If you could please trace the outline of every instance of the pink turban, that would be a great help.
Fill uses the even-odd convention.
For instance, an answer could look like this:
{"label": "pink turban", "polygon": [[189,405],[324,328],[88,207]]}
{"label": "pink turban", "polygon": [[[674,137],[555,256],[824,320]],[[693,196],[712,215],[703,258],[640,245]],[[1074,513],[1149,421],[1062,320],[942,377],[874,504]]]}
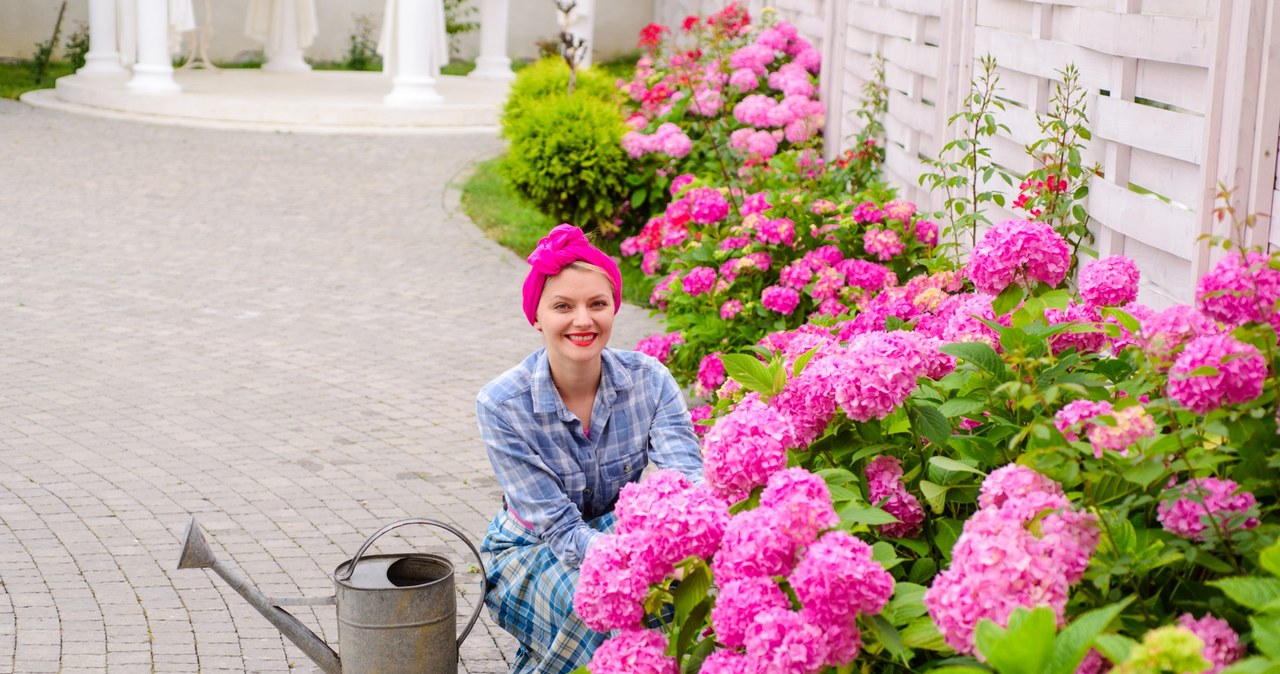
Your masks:
{"label": "pink turban", "polygon": [[527,259],[531,267],[523,285],[523,310],[531,326],[536,322],[536,312],[546,279],[559,273],[566,266],[576,261],[581,261],[600,267],[610,278],[613,288],[614,314],[620,309],[621,293],[621,277],[618,265],[610,256],[591,245],[578,227],[568,224],[561,224],[552,229],[550,233],[540,241]]}

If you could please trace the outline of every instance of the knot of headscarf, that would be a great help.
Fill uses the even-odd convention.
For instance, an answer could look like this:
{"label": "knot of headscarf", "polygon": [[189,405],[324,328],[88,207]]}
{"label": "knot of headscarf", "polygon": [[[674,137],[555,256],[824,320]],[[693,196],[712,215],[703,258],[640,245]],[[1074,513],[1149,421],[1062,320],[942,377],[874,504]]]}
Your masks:
{"label": "knot of headscarf", "polygon": [[526,260],[532,266],[523,284],[523,307],[526,317],[531,325],[535,323],[538,304],[547,278],[558,274],[563,268],[576,261],[582,261],[602,268],[612,281],[615,315],[620,307],[621,295],[621,275],[618,266],[610,256],[590,244],[581,230],[571,224],[560,224],[541,240]]}

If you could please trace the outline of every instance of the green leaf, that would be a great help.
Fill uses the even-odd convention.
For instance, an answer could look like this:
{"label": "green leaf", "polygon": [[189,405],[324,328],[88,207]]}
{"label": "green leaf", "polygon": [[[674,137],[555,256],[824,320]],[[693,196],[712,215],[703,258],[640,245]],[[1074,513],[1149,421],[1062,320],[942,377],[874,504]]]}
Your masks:
{"label": "green leaf", "polygon": [[944,509],[946,501],[946,494],[950,488],[925,480],[921,480],[919,484],[921,491],[934,514],[941,514]]}
{"label": "green leaf", "polygon": [[1043,606],[1030,611],[1022,608],[1015,609],[1009,620],[1009,627],[1004,630],[991,620],[984,619],[980,621],[975,632],[975,642],[978,649],[990,664],[1001,674],[1043,674],[1053,654],[1056,618],[1051,608]]}
{"label": "green leaf", "polygon": [[[936,651],[947,651],[951,648],[945,644],[945,640],[930,617],[923,616],[912,621],[899,632],[903,644],[909,648]],[[972,671],[983,672],[986,670],[976,669]],[[930,671],[935,672],[943,671],[935,669]]]}
{"label": "green leaf", "polygon": [[964,472],[971,473],[985,477],[986,473],[960,461],[943,456],[934,456],[929,459],[930,463],[944,470],[952,472]]}
{"label": "green leaf", "polygon": [[710,571],[705,563],[697,563],[691,571],[687,572],[674,591],[675,621],[682,624],[697,606],[706,599],[711,587]]}
{"label": "green leaf", "polygon": [[680,630],[677,639],[677,657],[686,652],[689,647],[706,626],[706,619],[711,609],[713,602],[711,598],[707,597],[693,608],[680,626]]}
{"label": "green leaf", "polygon": [[943,416],[949,419],[964,416],[976,411],[982,410],[987,404],[985,400],[974,398],[962,397],[948,400],[942,403],[937,409]]}
{"label": "green leaf", "polygon": [[1215,580],[1208,583],[1220,589],[1231,599],[1242,606],[1258,611],[1280,599],[1280,579],[1272,578],[1248,577],[1234,577]]}
{"label": "green leaf", "polygon": [[1280,619],[1273,616],[1252,616],[1249,620],[1252,629],[1255,646],[1264,654],[1273,659],[1280,659]]}
{"label": "green leaf", "polygon": [[938,447],[946,447],[952,434],[952,427],[947,418],[935,406],[919,402],[911,403],[912,421],[915,432],[924,437]]}
{"label": "green leaf", "polygon": [[938,348],[941,352],[974,364],[1002,381],[1009,378],[1007,367],[992,347],[982,342],[960,342],[947,344]]}
{"label": "green leaf", "polygon": [[1118,634],[1103,634],[1095,637],[1094,646],[1104,657],[1114,663],[1119,663],[1127,660],[1131,649],[1137,645],[1137,641]]}
{"label": "green leaf", "polygon": [[1048,672],[1052,674],[1073,674],[1089,651],[1094,641],[1133,599],[1129,597],[1122,602],[1091,610],[1081,615],[1059,633],[1054,643],[1053,657]]}
{"label": "green leaf", "polygon": [[1019,284],[1013,283],[1005,287],[992,302],[992,309],[996,316],[1001,316],[1010,313],[1022,302],[1025,297],[1025,289]]}
{"label": "green leaf", "polygon": [[1122,477],[1126,480],[1145,488],[1157,481],[1167,473],[1168,469],[1160,458],[1155,456],[1144,457],[1140,462],[1122,471]]}
{"label": "green leaf", "polygon": [[1132,334],[1137,334],[1141,329],[1141,325],[1137,318],[1126,312],[1120,309],[1112,307],[1104,307],[1101,312],[1103,317],[1113,317],[1121,325]]}
{"label": "green leaf", "polygon": [[[881,614],[887,616],[891,623],[895,625],[903,625],[925,614],[927,610],[923,602],[923,596],[927,589],[924,585],[907,582],[900,582],[895,584],[893,597],[884,608]],[[926,560],[917,560],[918,563]]]}
{"label": "green leaf", "polygon": [[1222,670],[1220,674],[1280,674],[1280,663],[1267,658],[1257,657],[1251,657],[1236,662]]}
{"label": "green leaf", "polygon": [[767,395],[773,395],[774,376],[767,366],[754,356],[743,354],[725,354],[720,356],[721,361],[724,365],[727,375],[740,383],[745,389]]}
{"label": "green leaf", "polygon": [[1278,540],[1263,550],[1259,555],[1259,561],[1263,568],[1274,576],[1280,577],[1280,540]]}
{"label": "green leaf", "polygon": [[792,375],[796,377],[800,375],[807,364],[818,351],[820,347],[815,347],[797,358],[794,364]]}
{"label": "green leaf", "polygon": [[879,614],[870,615],[867,623],[879,642],[884,645],[891,655],[898,660],[904,660],[905,647],[897,629]]}
{"label": "green leaf", "polygon": [[683,674],[693,674],[699,672],[705,659],[712,653],[715,647],[715,640],[708,638],[700,641],[694,646],[682,668]]}
{"label": "green leaf", "polygon": [[963,522],[953,518],[939,518],[936,522],[934,541],[937,548],[945,555],[948,560],[951,558],[951,550],[961,534],[963,526]]}
{"label": "green leaf", "polygon": [[852,503],[839,509],[838,514],[842,523],[847,524],[859,524],[874,526],[894,523],[900,520],[880,508],[859,503]]}

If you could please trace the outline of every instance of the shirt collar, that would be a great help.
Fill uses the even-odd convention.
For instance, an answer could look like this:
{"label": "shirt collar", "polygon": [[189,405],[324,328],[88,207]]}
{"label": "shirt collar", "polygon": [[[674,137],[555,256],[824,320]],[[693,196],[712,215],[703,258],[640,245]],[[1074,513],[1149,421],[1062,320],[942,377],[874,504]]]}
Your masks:
{"label": "shirt collar", "polygon": [[[547,355],[545,348],[539,352],[533,365],[531,388],[534,412],[548,414],[558,413],[565,408],[552,379]],[[628,368],[624,367],[617,355],[610,349],[603,349],[602,354],[602,371],[600,391],[604,393],[603,400],[610,405],[616,398],[619,391],[632,389],[634,383]]]}

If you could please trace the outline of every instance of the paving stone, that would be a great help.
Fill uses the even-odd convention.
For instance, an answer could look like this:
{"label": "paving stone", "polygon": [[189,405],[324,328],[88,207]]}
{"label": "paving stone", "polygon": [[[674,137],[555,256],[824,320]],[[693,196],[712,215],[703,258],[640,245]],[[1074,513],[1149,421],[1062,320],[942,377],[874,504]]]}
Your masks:
{"label": "paving stone", "polygon": [[[449,521],[479,540],[500,499],[474,423],[474,393],[540,343],[517,308],[524,262],[485,238],[460,212],[456,184],[473,163],[502,151],[493,136],[318,136],[198,130],[71,116],[0,99],[0,325],[4,325],[0,398],[0,674],[52,672],[313,672],[317,669],[211,571],[175,569],[184,528],[193,514],[206,528],[214,554],[265,592],[294,595],[332,593],[331,573],[376,529],[394,519],[421,515]],[[463,648],[462,670],[472,674],[505,672],[516,646],[485,614]],[[430,533],[407,532],[378,545],[381,550],[439,549],[465,570],[471,562],[465,546]],[[639,308],[622,309],[613,344],[626,348],[658,328]],[[334,608],[296,608],[298,618],[336,645]],[[462,573],[460,610],[472,607],[474,579]]]}

